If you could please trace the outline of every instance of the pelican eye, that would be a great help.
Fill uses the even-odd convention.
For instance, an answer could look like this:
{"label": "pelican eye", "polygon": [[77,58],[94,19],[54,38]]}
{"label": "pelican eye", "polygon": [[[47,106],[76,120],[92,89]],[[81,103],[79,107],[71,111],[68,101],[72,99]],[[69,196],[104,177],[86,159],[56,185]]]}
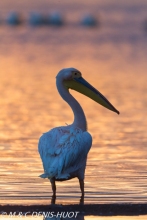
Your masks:
{"label": "pelican eye", "polygon": [[77,72],[73,72],[73,75],[76,76],[79,74]]}
{"label": "pelican eye", "polygon": [[81,75],[81,73],[79,72],[72,72],[73,79],[74,78],[79,78]]}

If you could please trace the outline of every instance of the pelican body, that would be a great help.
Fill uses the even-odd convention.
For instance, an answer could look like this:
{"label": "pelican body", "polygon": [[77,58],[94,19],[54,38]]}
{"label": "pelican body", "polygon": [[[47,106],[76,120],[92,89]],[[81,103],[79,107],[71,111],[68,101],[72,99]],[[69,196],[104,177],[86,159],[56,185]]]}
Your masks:
{"label": "pelican body", "polygon": [[56,194],[56,186],[55,181],[62,181],[77,177],[79,181],[82,196],[84,196],[84,179],[87,157],[89,151],[92,145],[92,136],[88,133],[87,129],[87,125],[86,118],[84,112],[82,108],[75,98],[69,93],[69,88],[77,91],[92,99],[96,102],[109,109],[119,114],[119,111],[97,90],[86,81],[82,77],[81,72],[74,68],[67,68],[61,70],[56,77],[56,85],[59,93],[63,99],[68,103],[72,110],[74,115],[74,120],[72,124],[67,126],[56,127],[45,133],[40,137],[38,147],[39,153],[43,163],[44,173],[40,177],[49,179],[51,183],[54,197]]}

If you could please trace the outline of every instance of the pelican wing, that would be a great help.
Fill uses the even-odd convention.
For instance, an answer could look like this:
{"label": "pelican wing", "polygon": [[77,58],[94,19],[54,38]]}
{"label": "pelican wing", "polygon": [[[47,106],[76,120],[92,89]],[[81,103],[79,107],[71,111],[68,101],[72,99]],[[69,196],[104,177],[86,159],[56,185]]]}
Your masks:
{"label": "pelican wing", "polygon": [[86,160],[87,156],[92,144],[92,139],[91,135],[87,132],[83,132],[81,129],[77,128],[70,128],[70,129],[66,127],[57,127],[59,128],[55,128],[48,132],[42,135],[39,141],[39,145],[38,147],[39,151],[42,161],[44,169],[44,174],[40,177],[47,178],[68,178],[70,173],[74,172],[80,168]]}

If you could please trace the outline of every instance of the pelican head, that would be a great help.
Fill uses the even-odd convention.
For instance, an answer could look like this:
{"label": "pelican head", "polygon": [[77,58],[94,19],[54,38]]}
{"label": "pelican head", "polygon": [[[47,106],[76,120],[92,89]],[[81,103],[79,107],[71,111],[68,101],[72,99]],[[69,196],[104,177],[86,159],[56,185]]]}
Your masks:
{"label": "pelican head", "polygon": [[119,114],[119,112],[104,96],[96,89],[85,80],[82,76],[81,72],[78,70],[74,68],[65,68],[67,69],[62,69],[58,74],[56,78],[62,81],[65,88],[68,89],[72,89],[90,98],[101,105],[110,110]]}

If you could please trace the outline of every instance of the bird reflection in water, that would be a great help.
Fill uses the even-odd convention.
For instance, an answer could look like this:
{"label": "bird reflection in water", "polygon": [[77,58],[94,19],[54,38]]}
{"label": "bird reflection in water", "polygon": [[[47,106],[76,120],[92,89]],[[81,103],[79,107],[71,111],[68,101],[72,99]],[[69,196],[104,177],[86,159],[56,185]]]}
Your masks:
{"label": "bird reflection in water", "polygon": [[60,218],[55,217],[49,218],[43,218],[43,220],[51,220],[49,219],[56,220],[64,220],[62,219],[67,220],[84,220],[84,215],[80,215],[78,216],[75,218],[76,217],[70,218],[71,217],[64,218],[60,217],[62,218],[58,217]]}
{"label": "bird reflection in water", "polygon": [[[75,214],[74,217],[70,217],[70,213],[73,214],[73,212],[69,211],[70,212],[66,211],[68,212],[59,212],[59,215],[58,216],[48,217],[44,217],[43,220],[52,220],[50,219],[55,220],[64,220],[62,219],[67,220],[84,220],[85,219],[83,214],[78,214],[75,218]],[[63,217],[61,216],[63,213]],[[65,217],[68,216],[69,213],[69,217]]]}
{"label": "bird reflection in water", "polygon": [[[51,198],[51,204],[54,205],[56,204],[56,196],[53,195]],[[79,205],[84,205],[84,196],[81,196],[79,201]]]}

